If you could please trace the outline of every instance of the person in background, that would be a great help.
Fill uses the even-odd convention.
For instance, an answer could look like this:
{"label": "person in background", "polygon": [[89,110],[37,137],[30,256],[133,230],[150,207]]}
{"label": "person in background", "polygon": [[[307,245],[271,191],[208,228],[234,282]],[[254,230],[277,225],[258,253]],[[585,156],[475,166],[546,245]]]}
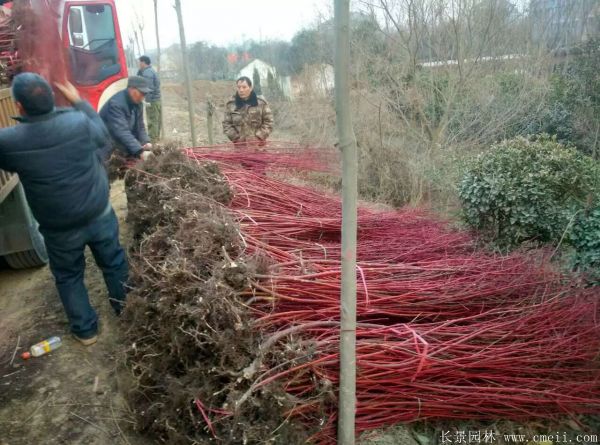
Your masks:
{"label": "person in background", "polygon": [[152,145],[145,129],[142,105],[145,95],[152,92],[146,79],[139,76],[133,76],[128,79],[127,88],[114,95],[100,110],[100,115],[110,134],[113,142],[109,140],[101,152],[102,159],[106,166],[114,149],[119,149],[127,157],[145,160],[152,155]]}
{"label": "person in background", "polygon": [[158,75],[151,65],[151,59],[147,56],[143,55],[138,59],[139,67],[137,75],[147,79],[151,91],[145,95],[145,101],[149,104],[146,109],[147,115],[148,132],[152,143],[156,143],[160,139],[162,120],[161,93],[160,88],[160,80]]}
{"label": "person in background", "polygon": [[73,107],[69,108],[55,108],[54,95],[50,86],[44,78],[34,73],[21,73],[13,79],[12,94],[20,114],[18,125],[0,130],[0,168],[18,174],[24,188],[28,203],[37,221],[47,249],[51,271],[74,337],[86,346],[96,342],[98,333],[98,316],[90,304],[88,293],[84,283],[85,261],[84,251],[88,245],[96,263],[102,271],[112,306],[117,315],[121,312],[126,296],[125,286],[128,276],[128,266],[125,253],[119,242],[118,220],[110,203],[108,179],[97,152],[105,146],[109,135],[104,123],[89,103],[82,100],[76,88],[69,83],[56,85]]}
{"label": "person in background", "polygon": [[236,81],[237,93],[226,103],[223,124],[223,130],[225,134],[236,146],[241,147],[255,144],[259,146],[264,146],[273,128],[273,114],[266,100],[262,96],[257,96],[252,87],[252,81],[247,77],[241,77]]}

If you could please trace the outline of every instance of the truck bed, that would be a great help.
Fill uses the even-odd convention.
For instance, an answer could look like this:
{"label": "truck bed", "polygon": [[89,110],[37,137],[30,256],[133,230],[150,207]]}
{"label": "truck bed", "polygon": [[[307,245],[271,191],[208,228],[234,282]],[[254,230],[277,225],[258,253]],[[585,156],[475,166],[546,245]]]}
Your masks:
{"label": "truck bed", "polygon": [[[16,106],[12,98],[10,88],[5,88],[0,90],[0,128],[4,128],[10,126],[17,124],[11,117],[17,115],[18,113]],[[0,203],[3,201],[19,182],[18,176],[2,170],[0,170]]]}

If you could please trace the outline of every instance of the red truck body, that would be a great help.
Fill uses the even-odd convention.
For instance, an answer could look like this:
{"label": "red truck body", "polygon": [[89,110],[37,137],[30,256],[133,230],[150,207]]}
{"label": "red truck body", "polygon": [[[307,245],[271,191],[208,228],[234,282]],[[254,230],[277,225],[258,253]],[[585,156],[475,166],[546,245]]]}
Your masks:
{"label": "red truck body", "polygon": [[[88,100],[97,110],[111,97],[126,86],[127,66],[114,0],[19,0],[8,3],[0,0],[0,62],[2,67],[0,80],[7,86],[14,75],[20,71],[38,72],[52,83],[67,79],[76,86],[82,97]],[[0,254],[12,268],[24,268],[44,265],[48,260],[42,236],[38,230],[38,226],[27,204],[23,189],[16,175],[0,171]],[[0,89],[0,128],[16,124],[11,118],[17,111],[9,88]],[[56,94],[57,105],[66,105],[61,94]]]}
{"label": "red truck body", "polygon": [[116,92],[114,84],[126,78],[128,74],[126,59],[114,0],[19,0],[3,4],[4,12],[11,14],[16,29],[15,36],[14,54],[20,63],[22,70],[36,72],[42,75],[52,82],[68,79],[76,86],[82,96],[98,109],[106,99],[106,92],[110,91],[110,96]]}

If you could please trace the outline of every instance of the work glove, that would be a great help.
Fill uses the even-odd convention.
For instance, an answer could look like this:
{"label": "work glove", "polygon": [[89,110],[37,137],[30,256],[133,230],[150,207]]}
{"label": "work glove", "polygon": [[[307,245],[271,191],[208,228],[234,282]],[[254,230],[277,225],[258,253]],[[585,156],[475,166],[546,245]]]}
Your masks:
{"label": "work glove", "polygon": [[154,157],[154,154],[151,152],[153,151],[145,150],[140,154],[140,158],[142,161],[146,161],[149,159]]}

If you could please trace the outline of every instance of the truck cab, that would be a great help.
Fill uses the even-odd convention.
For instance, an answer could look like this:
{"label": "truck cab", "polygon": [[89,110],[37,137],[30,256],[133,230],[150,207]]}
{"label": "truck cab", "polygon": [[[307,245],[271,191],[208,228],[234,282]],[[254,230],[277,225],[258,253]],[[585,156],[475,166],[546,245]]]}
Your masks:
{"label": "truck cab", "polygon": [[[10,54],[11,60],[18,59],[23,71],[38,72],[52,82],[67,79],[77,87],[82,97],[90,102],[98,111],[108,99],[127,86],[127,65],[114,0],[49,0],[42,2],[35,0],[23,0],[11,2],[0,2],[1,14],[14,21],[14,54]],[[38,225],[27,204],[24,192],[17,175],[0,170],[0,254],[12,268],[25,268],[45,265],[48,260],[42,236],[38,230]],[[0,129],[17,123],[10,117],[18,114],[10,92],[10,86],[6,85],[4,89],[0,89]]]}
{"label": "truck cab", "polygon": [[105,102],[117,92],[126,87],[128,73],[126,60],[114,1],[88,0],[86,1],[65,1],[62,10],[62,20],[61,40],[68,56],[69,76],[71,81],[78,89],[83,97],[99,110]]}

